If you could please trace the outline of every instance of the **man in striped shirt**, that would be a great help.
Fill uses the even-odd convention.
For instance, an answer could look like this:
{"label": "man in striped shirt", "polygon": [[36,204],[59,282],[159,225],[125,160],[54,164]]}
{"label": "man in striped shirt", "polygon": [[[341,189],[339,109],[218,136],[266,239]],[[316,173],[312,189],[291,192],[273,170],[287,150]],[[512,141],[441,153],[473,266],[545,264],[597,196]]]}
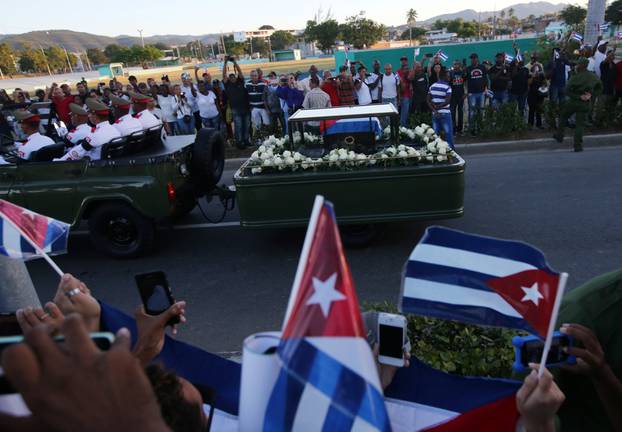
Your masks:
{"label": "man in striped shirt", "polygon": [[452,92],[449,82],[448,71],[443,68],[439,74],[439,80],[430,87],[428,95],[428,104],[432,112],[432,119],[434,131],[440,136],[442,130],[444,133],[444,138],[452,149],[454,148],[453,137],[453,128],[450,108],[450,104]]}
{"label": "man in striped shirt", "polygon": [[250,74],[251,81],[246,83],[245,85],[248,95],[251,114],[251,122],[256,132],[260,131],[262,124],[266,126],[270,126],[270,117],[265,104],[263,96],[267,86],[266,83],[260,80],[257,70],[253,70]]}

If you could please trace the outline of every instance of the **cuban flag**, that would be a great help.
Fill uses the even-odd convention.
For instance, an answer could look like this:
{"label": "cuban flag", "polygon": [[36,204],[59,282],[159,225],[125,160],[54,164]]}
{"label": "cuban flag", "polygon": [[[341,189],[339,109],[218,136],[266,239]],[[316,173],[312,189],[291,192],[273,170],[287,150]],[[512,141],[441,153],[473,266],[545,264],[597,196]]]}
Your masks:
{"label": "cuban flag", "polygon": [[382,133],[382,127],[378,117],[372,117],[370,118],[358,118],[334,120],[324,120],[320,121],[320,133],[324,135],[328,135],[350,133],[359,133],[370,132],[379,137]]}
{"label": "cuban flag", "polygon": [[506,62],[511,63],[514,59],[514,57],[507,53],[505,53],[505,60]]}
{"label": "cuban flag", "polygon": [[436,55],[444,62],[446,62],[448,59],[449,58],[447,54],[446,54],[441,50],[439,50]]}
{"label": "cuban flag", "polygon": [[599,30],[601,31],[605,31],[609,29],[610,23],[608,22],[604,23],[599,25]]}
{"label": "cuban flag", "polygon": [[344,254],[332,204],[317,196],[315,202],[287,310],[282,337],[277,351],[281,369],[268,402],[263,427],[263,431],[348,431],[352,430],[387,431],[391,429],[373,355],[367,341],[353,282]]}
{"label": "cuban flag", "polygon": [[49,255],[66,253],[70,226],[65,223],[33,212],[4,200],[0,200],[0,254],[17,259],[28,259],[42,257],[37,248]]}
{"label": "cuban flag", "polygon": [[525,243],[475,235],[440,227],[429,227],[412,253],[405,267],[402,290],[401,309],[405,312],[481,325],[497,326],[521,329],[545,338],[552,332],[563,287],[559,274],[549,267],[542,252]]}
{"label": "cuban flag", "polygon": [[516,60],[517,62],[521,62],[523,61],[523,57],[520,52],[519,50],[516,55]]}
{"label": "cuban flag", "polygon": [[616,35],[618,39],[622,39],[622,31],[618,31]]}
{"label": "cuban flag", "polygon": [[573,31],[571,34],[571,39],[576,40],[574,41],[582,42],[583,40],[583,36],[578,33]]}

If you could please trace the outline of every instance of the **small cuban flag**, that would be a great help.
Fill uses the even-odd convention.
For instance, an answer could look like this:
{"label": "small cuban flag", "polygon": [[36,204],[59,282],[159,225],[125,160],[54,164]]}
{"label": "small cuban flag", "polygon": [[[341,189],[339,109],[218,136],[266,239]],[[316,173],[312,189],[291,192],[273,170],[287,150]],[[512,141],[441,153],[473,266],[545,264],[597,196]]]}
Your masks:
{"label": "small cuban flag", "polygon": [[352,278],[344,253],[332,204],[318,196],[315,201],[288,306],[281,341],[276,353],[281,368],[267,405],[263,428],[259,424],[256,430],[267,432],[302,431],[368,431],[389,432],[391,428],[377,371],[371,349],[368,343]]}
{"label": "small cuban flag", "polygon": [[599,26],[600,31],[605,31],[609,29],[610,23],[608,22],[601,24]]}
{"label": "small cuban flag", "polygon": [[618,31],[616,36],[617,36],[618,39],[622,39],[622,31]]}
{"label": "small cuban flag", "polygon": [[505,53],[505,60],[506,62],[511,63],[514,59],[514,57],[507,53]]}
{"label": "small cuban flag", "polygon": [[572,39],[576,41],[581,42],[583,41],[583,36],[576,32],[572,32],[571,36],[571,40]]}
{"label": "small cuban flag", "polygon": [[554,59],[557,60],[560,58],[560,54],[558,50],[554,50],[553,55],[554,53]]}
{"label": "small cuban flag", "polygon": [[520,52],[519,50],[516,55],[516,60],[517,62],[521,62],[523,61],[523,57],[521,53]]}
{"label": "small cuban flag", "polygon": [[491,99],[494,98],[494,92],[492,90],[488,89],[487,89],[485,93],[485,96]]}
{"label": "small cuban flag", "polygon": [[441,50],[440,50],[435,54],[444,62],[446,62],[448,59],[449,58],[447,54],[446,54]]}

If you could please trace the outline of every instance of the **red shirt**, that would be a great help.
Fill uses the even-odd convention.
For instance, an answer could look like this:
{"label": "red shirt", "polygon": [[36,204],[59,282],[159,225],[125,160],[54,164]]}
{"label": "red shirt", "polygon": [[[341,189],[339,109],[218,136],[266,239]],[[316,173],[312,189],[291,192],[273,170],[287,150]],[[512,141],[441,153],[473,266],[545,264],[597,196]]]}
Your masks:
{"label": "red shirt", "polygon": [[75,97],[73,95],[69,95],[62,98],[52,98],[55,105],[57,114],[61,121],[63,121],[66,125],[70,125],[70,111],[69,107],[70,103],[74,102]]}
{"label": "red shirt", "polygon": [[410,73],[410,69],[399,69],[398,72],[399,78],[400,76],[401,96],[404,98],[411,98],[412,96],[411,86],[411,82],[409,78]]}
{"label": "red shirt", "polygon": [[622,62],[619,62],[615,64],[615,71],[616,75],[615,82],[615,89],[619,91],[622,91]]}
{"label": "red shirt", "polygon": [[320,86],[321,90],[322,90],[329,95],[331,103],[331,106],[336,107],[340,105],[336,86],[332,83],[328,81],[326,81]]}

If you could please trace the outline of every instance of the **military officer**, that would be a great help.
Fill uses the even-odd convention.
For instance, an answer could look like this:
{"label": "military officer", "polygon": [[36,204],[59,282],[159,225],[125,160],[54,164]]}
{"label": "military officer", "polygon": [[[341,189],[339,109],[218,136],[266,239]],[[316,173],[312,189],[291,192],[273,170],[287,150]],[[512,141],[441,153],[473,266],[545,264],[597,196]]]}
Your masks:
{"label": "military officer", "polygon": [[602,83],[595,74],[588,71],[587,68],[589,62],[587,58],[583,57],[578,60],[576,67],[576,73],[571,77],[566,86],[566,92],[568,99],[561,109],[559,121],[558,130],[554,137],[559,143],[563,142],[564,134],[564,130],[568,120],[573,114],[576,114],[576,124],[574,134],[574,152],[584,151],[582,146],[584,127],[586,117],[590,110],[591,103],[602,91]]}
{"label": "military officer", "polygon": [[94,98],[87,98],[86,103],[89,110],[89,119],[95,126],[91,129],[91,133],[85,138],[82,144],[73,148],[64,156],[59,160],[75,160],[88,157],[92,160],[99,160],[101,157],[101,147],[115,138],[121,137],[120,132],[109,123],[110,108],[106,105]]}
{"label": "military officer", "polygon": [[114,109],[116,121],[113,125],[119,132],[123,136],[127,136],[135,132],[143,130],[143,127],[139,120],[135,118],[129,113],[130,107],[130,102],[123,98],[113,95],[110,96],[111,103]]}
{"label": "military officer", "polygon": [[16,141],[16,146],[18,154],[21,159],[29,159],[31,153],[36,151],[44,147],[55,143],[52,139],[39,133],[40,116],[32,113],[26,110],[21,109],[14,112],[15,119],[18,121],[22,130],[27,137],[26,141],[22,143]]}
{"label": "military officer", "polygon": [[157,126],[161,126],[162,124],[161,120],[159,119],[149,111],[147,105],[154,102],[154,99],[150,96],[132,92],[130,93],[132,104],[133,112],[137,113],[133,116],[138,119],[145,130]]}
{"label": "military officer", "polygon": [[70,103],[69,105],[71,120],[71,124],[75,126],[75,129],[69,131],[65,137],[66,142],[72,146],[74,146],[78,144],[90,134],[91,128],[88,123],[88,112],[78,105],[74,103]]}

